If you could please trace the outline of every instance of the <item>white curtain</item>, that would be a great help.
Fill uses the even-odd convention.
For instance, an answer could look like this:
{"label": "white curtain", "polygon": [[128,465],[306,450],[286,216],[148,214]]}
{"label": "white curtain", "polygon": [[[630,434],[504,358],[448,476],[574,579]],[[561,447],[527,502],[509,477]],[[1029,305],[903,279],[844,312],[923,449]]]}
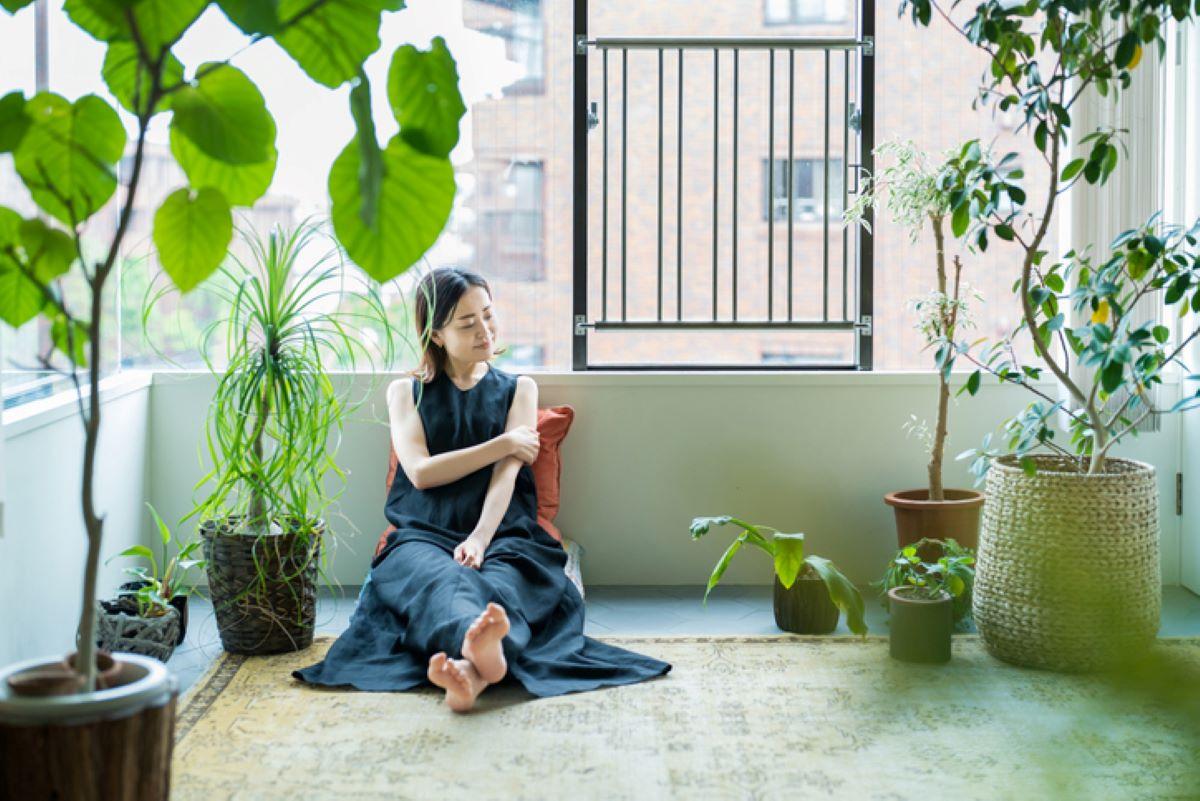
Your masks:
{"label": "white curtain", "polygon": [[[1090,243],[1092,264],[1102,264],[1110,256],[1112,240],[1121,232],[1144,224],[1151,214],[1164,208],[1165,168],[1164,125],[1166,72],[1173,55],[1161,59],[1157,45],[1145,47],[1139,64],[1131,72],[1132,83],[1115,97],[1111,88],[1107,97],[1099,95],[1094,83],[1087,87],[1070,110],[1072,120],[1068,152],[1061,157],[1060,170],[1075,157],[1087,157],[1095,140],[1078,145],[1079,140],[1098,129],[1123,128],[1112,141],[1119,154],[1117,167],[1102,187],[1089,184],[1082,178],[1061,198],[1066,200],[1059,219],[1059,255],[1073,249],[1080,253]],[[1158,318],[1161,296],[1147,296],[1132,311],[1132,325]],[[1090,391],[1093,369],[1081,369],[1073,362],[1068,374],[1086,392]],[[1087,323],[1068,308],[1064,309],[1070,327]],[[1157,430],[1157,416],[1151,416],[1138,429]],[[1124,396],[1110,398],[1109,407],[1122,403]],[[1162,398],[1151,397],[1156,407],[1161,408]],[[1063,386],[1059,397],[1069,398]],[[1106,27],[1115,21],[1105,18]],[[1171,222],[1164,213],[1162,222]]]}

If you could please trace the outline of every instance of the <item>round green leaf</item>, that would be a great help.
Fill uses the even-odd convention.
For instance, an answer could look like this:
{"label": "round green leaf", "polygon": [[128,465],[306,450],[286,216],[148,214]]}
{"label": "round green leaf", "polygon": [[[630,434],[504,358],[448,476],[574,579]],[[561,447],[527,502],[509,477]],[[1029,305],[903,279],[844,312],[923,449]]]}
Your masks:
{"label": "round green leaf", "polygon": [[14,91],[0,98],[0,153],[10,152],[16,149],[29,125],[29,120],[25,113],[25,100],[23,94],[19,91]]}
{"label": "round green leaf", "polygon": [[209,0],[91,0],[66,0],[64,10],[74,23],[100,41],[111,42],[120,40],[133,41],[132,33],[126,13],[131,10],[142,42],[151,57],[157,57],[162,50],[177,41],[208,4]]}
{"label": "round green leaf", "polygon": [[381,2],[368,0],[329,0],[318,6],[310,0],[280,0],[277,13],[281,30],[275,34],[276,41],[313,80],[331,88],[335,88],[358,74],[364,61],[380,47],[379,30],[381,15]]}
{"label": "round green leaf", "polygon": [[44,298],[39,288],[24,275],[14,258],[24,257],[20,252],[20,227],[23,221],[20,215],[8,208],[0,207],[0,318],[16,329],[37,315],[44,303]]}
{"label": "round green leaf", "polygon": [[388,98],[394,114],[401,127],[401,134],[408,143],[421,152],[437,156],[448,156],[459,140],[459,122],[466,111],[458,86],[459,79],[455,61],[441,37],[434,37],[430,51],[421,51],[410,45],[399,47],[394,53],[388,76]]}
{"label": "round green leaf", "polygon": [[74,104],[53,93],[38,93],[25,106],[31,124],[15,153],[15,166],[36,203],[54,217],[70,225],[85,220],[104,205],[117,186],[114,165],[122,155],[126,140],[125,130],[116,113],[106,102],[94,95],[81,96]]}
{"label": "round green leaf", "polygon": [[19,228],[20,240],[25,252],[27,265],[38,280],[47,283],[67,272],[76,257],[75,244],[72,238],[66,233],[50,226],[38,219],[22,220]]}
{"label": "round green leaf", "polygon": [[428,156],[415,150],[396,135],[383,152],[383,174],[376,216],[373,225],[365,224],[360,215],[362,201],[359,186],[360,150],[356,139],[350,142],[334,162],[329,175],[329,189],[332,201],[331,216],[337,236],[351,258],[376,280],[386,281],[402,273],[422,256],[436,241],[448,220],[456,190],[453,168],[447,159]]}
{"label": "round green leaf", "polygon": [[156,213],[154,220],[153,237],[162,266],[183,293],[191,290],[216,270],[224,257],[232,237],[232,218],[229,205],[219,191],[211,188],[203,188],[194,194],[187,188],[181,188],[170,195]]}
{"label": "round green leaf", "polygon": [[201,150],[186,136],[172,128],[169,136],[171,152],[179,165],[187,176],[191,186],[198,189],[208,187],[217,188],[232,206],[252,206],[269,188],[276,168],[277,152],[274,146],[270,147],[268,160],[257,164],[230,164],[212,158]]}
{"label": "round green leaf", "polygon": [[[147,105],[151,84],[149,71],[141,64],[136,46],[132,42],[116,41],[108,46],[101,73],[106,84],[121,106],[138,116]],[[160,81],[161,88],[169,88],[183,82],[184,66],[172,53],[166,53]],[[173,95],[166,95],[158,100],[154,109],[154,113],[168,109]]]}
{"label": "round green leaf", "polygon": [[268,160],[274,144],[275,125],[258,88],[243,72],[227,64],[206,63],[197,71],[198,79],[178,91],[173,101],[174,115],[171,126],[190,138],[197,147],[211,157],[230,164],[258,164]]}

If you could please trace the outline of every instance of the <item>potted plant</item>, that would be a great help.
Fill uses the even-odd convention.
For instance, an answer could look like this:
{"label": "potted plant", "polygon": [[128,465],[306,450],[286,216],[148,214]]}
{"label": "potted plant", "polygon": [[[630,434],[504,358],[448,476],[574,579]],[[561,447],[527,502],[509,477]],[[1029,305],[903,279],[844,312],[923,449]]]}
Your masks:
{"label": "potted plant", "polygon": [[883,501],[894,509],[899,547],[903,548],[925,538],[929,544],[922,546],[921,558],[932,561],[938,558],[935,542],[950,536],[969,547],[976,546],[983,495],[974,489],[944,488],[943,463],[948,426],[951,374],[957,353],[954,344],[956,334],[973,326],[969,297],[980,300],[982,296],[961,281],[962,262],[958,253],[953,256],[953,277],[948,274],[946,251],[946,227],[956,193],[963,191],[971,150],[952,148],[946,151],[940,164],[930,165],[927,157],[910,141],[889,140],[873,150],[877,157],[895,155],[896,163],[864,177],[864,189],[842,215],[845,222],[859,222],[869,231],[871,227],[865,213],[883,200],[895,219],[908,229],[910,241],[914,243],[927,223],[934,236],[936,280],[935,289],[914,304],[919,320],[917,326],[925,338],[925,350],[936,348],[934,361],[938,377],[938,401],[934,431],[914,417],[905,426],[907,432],[920,435],[928,452],[926,487],[886,492]]}
{"label": "potted plant", "polygon": [[346,478],[334,461],[343,421],[359,402],[351,397],[355,382],[334,380],[331,369],[366,364],[375,374],[392,361],[394,336],[376,283],[364,278],[359,287],[336,244],[316,222],[306,221],[291,229],[275,228],[263,236],[249,229],[241,232],[247,258],[233,256],[220,270],[222,280],[210,282],[203,290],[220,294],[227,312],[203,332],[201,354],[218,381],[206,422],[206,446],[212,469],[199,483],[209,491],[188,516],[199,516],[210,594],[223,647],[233,654],[268,654],[301,649],[310,645],[314,631],[316,585],[327,535],[326,512],[341,493],[335,482]]}
{"label": "potted plant", "polygon": [[[986,486],[987,500],[980,537],[972,614],[990,653],[1016,664],[1070,671],[1101,669],[1140,655],[1157,634],[1161,604],[1157,492],[1152,465],[1112,456],[1112,450],[1150,414],[1180,411],[1200,405],[1200,389],[1169,408],[1156,408],[1150,392],[1200,330],[1183,325],[1176,342],[1168,326],[1134,318],[1134,306],[1159,297],[1161,310],[1200,310],[1200,221],[1189,230],[1159,223],[1159,211],[1137,228],[1119,233],[1103,256],[1093,260],[1089,246],[1050,263],[1044,245],[1058,197],[1081,181],[1102,186],[1118,164],[1119,130],[1073,131],[1071,109],[1086,90],[1106,98],[1129,86],[1146,45],[1166,49],[1162,31],[1169,15],[1184,23],[1195,13],[1185,5],[1155,3],[1116,7],[1092,0],[1071,7],[984,1],[965,24],[962,32],[990,56],[980,99],[1023,111],[1022,125],[1050,166],[1044,202],[1026,211],[1024,192],[1008,192],[1007,180],[968,164],[979,190],[957,195],[952,206],[952,232],[986,249],[989,234],[1016,247],[1021,265],[1013,286],[1023,314],[1014,333],[974,354],[972,344],[956,341],[954,349],[977,366],[966,387],[974,395],[983,372],[1025,388],[1038,397],[1005,425],[1005,441],[992,448],[991,437],[959,458],[974,458],[971,470]],[[930,0],[901,0],[917,23],[929,24]],[[1067,400],[1056,400],[1034,384],[1046,370],[1057,380]],[[1055,415],[1065,417],[1069,444],[1055,442]],[[1027,364],[1016,354],[1027,336],[1036,361]],[[996,199],[1005,190],[1014,205],[1002,214]],[[1062,164],[1069,132],[1078,155]]]}
{"label": "potted plant", "polygon": [[[195,568],[204,569],[204,560],[190,557],[202,545],[198,539],[177,546],[175,555],[168,558],[168,549],[174,537],[153,505],[146,503],[161,538],[162,552],[162,572],[152,550],[142,545],[133,546],[106,561],[121,557],[143,559],[148,563],[124,568],[135,580],[121,585],[116,600],[101,601],[99,646],[107,650],[125,650],[154,657],[166,662],[176,646],[183,643],[186,636],[188,606],[187,602],[191,587],[185,580],[189,571]],[[161,631],[167,628],[175,629],[174,637],[166,637]]]}
{"label": "potted plant", "polygon": [[[165,797],[168,789],[177,685],[161,662],[135,653],[97,656],[96,588],[105,524],[94,481],[102,423],[101,383],[107,339],[105,305],[140,194],[148,130],[168,114],[171,151],[189,182],[168,196],[153,218],[153,238],[163,271],[184,292],[201,283],[216,269],[231,238],[232,206],[250,206],[267,190],[275,165],[275,126],[258,88],[227,59],[185,66],[172,50],[209,4],[206,0],[143,0],[138,3],[79,0],[65,7],[71,22],[107,46],[100,76],[127,116],[125,122],[108,101],[92,93],[72,101],[49,91],[0,93],[0,153],[11,153],[15,169],[41,213],[26,218],[0,205],[0,319],[15,328],[36,319],[45,324],[48,344],[41,363],[74,383],[83,435],[80,500],[86,544],[75,658],[36,658],[0,668],[0,796],[19,798],[77,797],[104,786],[111,797]],[[331,167],[329,183],[335,227],[351,256],[381,281],[403,272],[436,240],[448,218],[456,187],[449,153],[457,140],[461,104],[454,61],[439,38],[428,52],[405,46],[394,53],[387,95],[401,131],[381,149],[376,138],[363,62],[377,49],[381,12],[400,7],[388,0],[354,3],[310,3],[282,17],[275,4],[217,3],[233,23],[256,42],[274,39],[311,78],[332,89],[351,82],[351,109],[357,132]],[[113,228],[88,228],[121,182]],[[100,665],[119,667],[116,687],[97,679]],[[5,13],[21,13],[33,0],[3,2]],[[77,292],[63,290],[66,275],[76,275]],[[47,685],[61,697],[43,698]]]}
{"label": "potted plant", "polygon": [[[840,611],[845,613],[847,625],[852,632],[865,637],[868,630],[863,618],[864,605],[861,593],[829,560],[813,555],[804,556],[804,533],[783,533],[769,526],[755,525],[727,516],[694,518],[690,527],[691,538],[696,541],[713,527],[733,524],[743,529],[723,554],[709,579],[703,601],[706,606],[708,596],[727,568],[734,554],[747,542],[771,555],[774,566],[774,613],[777,626],[786,631],[810,634],[826,634],[836,629]],[[764,529],[773,533],[769,540],[763,533]]]}
{"label": "potted plant", "polygon": [[952,623],[954,629],[965,629],[971,613],[972,588],[974,580],[974,553],[952,539],[932,543],[943,555],[934,562],[924,562],[920,556],[921,546],[928,544],[920,541],[897,551],[888,566],[883,578],[871,585],[880,591],[880,599],[885,608],[892,609],[892,590],[907,586],[926,587],[938,581],[951,597]]}

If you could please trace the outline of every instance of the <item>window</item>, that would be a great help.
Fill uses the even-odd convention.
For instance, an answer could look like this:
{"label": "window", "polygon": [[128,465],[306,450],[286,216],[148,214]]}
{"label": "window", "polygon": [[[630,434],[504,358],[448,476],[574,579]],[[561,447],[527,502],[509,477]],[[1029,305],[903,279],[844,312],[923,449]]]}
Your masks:
{"label": "window", "polygon": [[[541,94],[544,90],[545,67],[544,34],[541,0],[477,0],[481,5],[494,7],[490,14],[482,15],[476,23],[481,31],[504,41],[506,59],[516,64],[520,71],[516,79],[504,87],[504,95],[531,94]],[[485,15],[490,21],[484,22]]]}
{"label": "window", "polygon": [[[822,208],[825,195],[824,176],[825,162],[823,158],[804,158],[795,160],[792,190],[792,219],[796,222],[820,222],[822,218]],[[764,197],[773,192],[764,206],[763,219],[767,219],[773,208],[775,221],[786,221],[788,217],[787,170],[788,164],[786,159],[773,161],[774,177],[773,184],[768,180],[772,162],[766,158],[763,162],[763,189]],[[837,217],[842,211],[842,158],[829,158],[830,169],[828,197],[829,203],[829,220],[840,223]]]}
{"label": "window", "polygon": [[494,257],[494,262],[484,271],[495,276],[515,280],[536,281],[545,279],[543,251],[543,164],[539,161],[512,161],[505,169],[495,171],[485,176],[483,198],[487,205],[479,214],[480,235],[479,246],[481,258]]}
{"label": "window", "polygon": [[849,3],[845,0],[764,0],[764,21],[768,25],[808,24],[846,21]]}

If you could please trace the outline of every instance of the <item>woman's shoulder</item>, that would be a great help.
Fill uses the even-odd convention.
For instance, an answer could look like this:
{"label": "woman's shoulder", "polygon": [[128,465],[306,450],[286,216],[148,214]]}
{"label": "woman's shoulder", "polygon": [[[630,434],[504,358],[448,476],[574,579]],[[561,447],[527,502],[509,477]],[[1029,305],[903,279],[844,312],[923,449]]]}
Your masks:
{"label": "woman's shoulder", "polygon": [[493,365],[491,367],[492,372],[505,383],[519,390],[524,388],[524,391],[532,391],[536,392],[537,386],[533,378],[526,374],[509,372]]}

